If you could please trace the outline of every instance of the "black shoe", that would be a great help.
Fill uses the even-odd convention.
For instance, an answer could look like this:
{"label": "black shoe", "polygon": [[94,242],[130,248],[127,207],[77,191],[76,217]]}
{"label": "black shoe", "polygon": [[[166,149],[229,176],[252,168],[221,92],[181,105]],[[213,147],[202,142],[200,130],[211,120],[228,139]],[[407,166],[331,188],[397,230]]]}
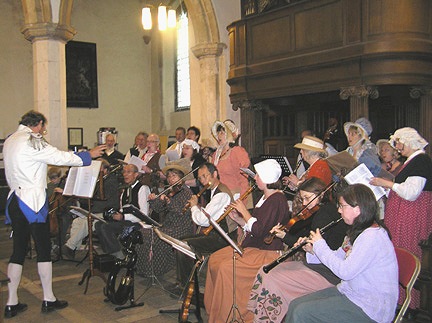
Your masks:
{"label": "black shoe", "polygon": [[68,306],[68,302],[66,301],[58,300],[58,299],[55,301],[43,301],[42,304],[41,310],[44,314],[45,313],[51,312],[58,309],[62,309]]}
{"label": "black shoe", "polygon": [[75,258],[75,250],[73,250],[67,246],[65,245],[63,245],[61,249],[62,255],[64,258],[72,260]]}
{"label": "black shoe", "polygon": [[5,318],[11,318],[17,315],[18,313],[26,311],[28,307],[27,304],[19,303],[15,305],[6,305],[4,314]]}

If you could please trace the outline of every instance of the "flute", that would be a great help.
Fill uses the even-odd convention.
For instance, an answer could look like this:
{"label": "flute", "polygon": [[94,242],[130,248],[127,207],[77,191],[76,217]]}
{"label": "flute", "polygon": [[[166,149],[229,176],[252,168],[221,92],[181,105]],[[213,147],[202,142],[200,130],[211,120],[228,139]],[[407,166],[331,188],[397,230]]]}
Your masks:
{"label": "flute", "polygon": [[[281,263],[301,249],[301,248],[309,242],[305,241],[296,246],[291,248],[279,257],[269,264],[263,267],[264,274],[265,273],[267,273],[272,269]],[[320,230],[320,234],[323,234],[342,220],[342,218],[333,221],[329,223],[322,228]]]}

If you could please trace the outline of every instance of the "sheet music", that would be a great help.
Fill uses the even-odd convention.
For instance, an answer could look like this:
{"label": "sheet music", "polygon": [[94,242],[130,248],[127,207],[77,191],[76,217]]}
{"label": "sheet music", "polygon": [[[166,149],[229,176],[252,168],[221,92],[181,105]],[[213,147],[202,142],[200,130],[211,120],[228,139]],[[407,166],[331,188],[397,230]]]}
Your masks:
{"label": "sheet music", "polygon": [[91,165],[87,166],[77,167],[71,167],[68,174],[65,185],[63,195],[72,195],[80,197],[89,198],[93,197],[93,194],[99,174],[101,166],[101,161],[92,161]]}
{"label": "sheet music", "polygon": [[166,242],[172,246],[172,247],[190,257],[194,259],[197,259],[196,255],[193,251],[188,244],[180,240],[174,238],[164,233],[156,228],[154,228],[155,233],[157,234],[160,239]]}
{"label": "sheet music", "polygon": [[133,157],[132,155],[129,161],[129,164],[133,164],[133,165],[137,166],[139,172],[142,173],[146,173],[144,172],[146,171],[142,170],[142,166],[146,166],[148,164],[141,159],[133,155]]}
{"label": "sheet music", "polygon": [[363,184],[367,186],[371,189],[375,196],[376,200],[379,200],[382,196],[386,195],[386,192],[382,187],[369,184],[370,181],[372,177],[374,177],[370,171],[363,162],[362,164],[361,164],[355,168],[344,177],[346,181],[350,184],[357,184],[355,183]]}

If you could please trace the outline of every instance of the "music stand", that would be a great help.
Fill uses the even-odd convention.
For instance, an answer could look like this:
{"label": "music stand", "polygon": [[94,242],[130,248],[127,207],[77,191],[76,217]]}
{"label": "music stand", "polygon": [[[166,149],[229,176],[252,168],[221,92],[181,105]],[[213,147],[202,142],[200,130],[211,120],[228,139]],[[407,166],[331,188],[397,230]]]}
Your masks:
{"label": "music stand", "polygon": [[189,278],[189,284],[186,285],[182,293],[182,296],[188,294],[190,288],[192,288],[191,284],[193,284],[193,295],[190,297],[195,296],[196,306],[197,308],[185,311],[183,309],[184,301],[181,310],[159,310],[159,313],[164,314],[170,314],[179,313],[179,322],[188,322],[184,320],[184,316],[189,316],[183,313],[194,313],[199,323],[203,323],[200,310],[201,307],[199,297],[200,294],[199,289],[198,272],[198,268],[203,261],[203,259],[198,257],[192,249],[188,244],[182,241],[172,237],[155,228],[154,230],[160,239],[168,243],[175,249],[183,253],[196,261],[195,265],[191,274]]}
{"label": "music stand", "polygon": [[144,226],[142,222],[141,224],[143,228],[151,229],[150,251],[151,257],[150,261],[151,271],[151,284],[144,293],[152,286],[156,286],[156,281],[163,290],[163,287],[161,283],[154,274],[153,255],[153,245],[154,231],[156,227],[162,227],[162,225],[147,215],[141,212],[139,208],[131,204],[125,204],[123,208],[124,213],[128,213],[134,215],[148,225],[150,226]]}
{"label": "music stand", "polygon": [[277,155],[260,155],[259,157],[262,159],[273,159],[277,161],[281,167],[282,171],[281,177],[287,176],[293,173],[292,167],[291,166],[288,160],[285,156]]}
{"label": "music stand", "polygon": [[94,267],[94,255],[96,252],[93,246],[93,217],[91,211],[91,202],[89,197],[88,200],[88,212],[87,216],[88,230],[89,234],[88,235],[88,249],[89,263],[89,267],[84,273],[81,280],[77,285],[82,285],[86,279],[86,283],[84,293],[85,295],[87,292],[90,278],[94,276],[100,277],[106,285],[107,280],[104,274],[98,269]]}
{"label": "music stand", "polygon": [[[236,252],[241,256],[243,255],[243,251],[228,235],[220,226],[205,210],[201,209],[201,210],[208,219],[210,223],[222,236],[231,246],[233,249],[233,303],[230,311],[226,320],[226,322],[244,322],[236,302]],[[237,314],[239,315],[239,319],[237,319]],[[233,315],[230,321],[229,318]]]}

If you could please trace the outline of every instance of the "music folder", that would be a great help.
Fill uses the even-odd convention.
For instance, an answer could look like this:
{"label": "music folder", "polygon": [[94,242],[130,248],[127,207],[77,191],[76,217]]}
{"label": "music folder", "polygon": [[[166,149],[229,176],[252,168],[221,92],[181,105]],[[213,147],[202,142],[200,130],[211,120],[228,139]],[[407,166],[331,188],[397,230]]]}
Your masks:
{"label": "music folder", "polygon": [[175,249],[192,258],[193,259],[198,259],[196,255],[188,244],[182,241],[172,237],[164,233],[158,229],[154,228],[155,233],[157,234],[160,239],[166,242],[172,246]]}
{"label": "music folder", "polygon": [[122,207],[123,211],[123,213],[126,213],[131,214],[138,218],[144,222],[150,225],[157,227],[162,227],[162,225],[147,215],[143,213],[135,206],[131,204],[127,204]]}
{"label": "music folder", "polygon": [[203,212],[203,213],[208,219],[210,223],[222,236],[234,249],[236,252],[242,256],[243,254],[242,248],[238,246],[228,235],[212,217],[203,209],[200,210]]}

